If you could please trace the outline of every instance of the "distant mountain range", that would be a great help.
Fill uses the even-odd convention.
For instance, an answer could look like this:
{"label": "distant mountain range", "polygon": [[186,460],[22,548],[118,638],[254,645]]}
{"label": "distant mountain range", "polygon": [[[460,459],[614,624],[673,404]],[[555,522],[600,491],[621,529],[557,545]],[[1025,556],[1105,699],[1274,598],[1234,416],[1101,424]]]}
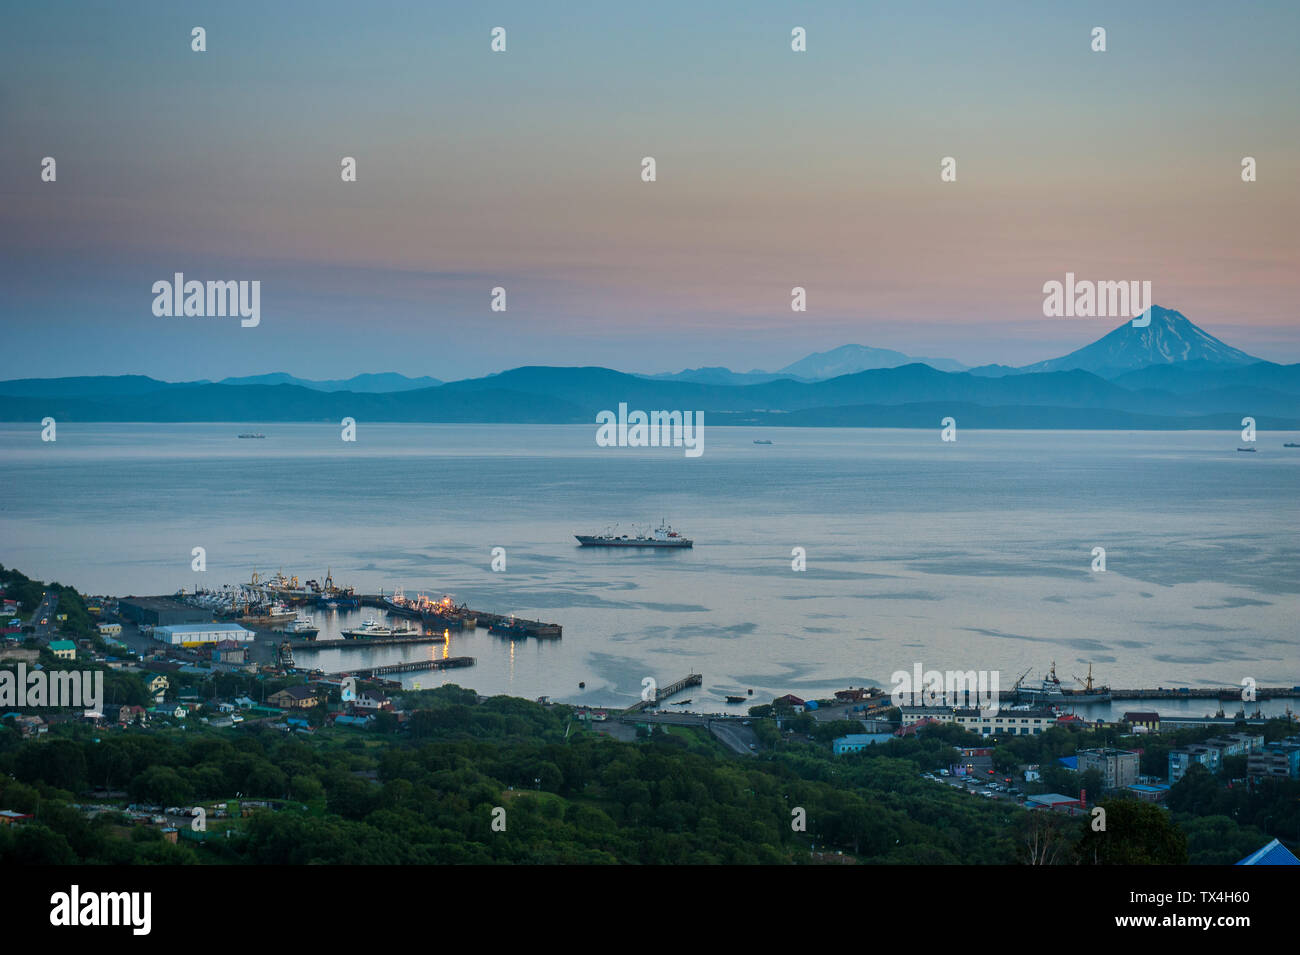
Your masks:
{"label": "distant mountain range", "polygon": [[780,374],[810,380],[820,380],[866,370],[897,367],[908,364],[921,363],[941,371],[964,371],[969,367],[952,359],[911,357],[900,352],[858,345],[844,345],[826,352],[812,354],[780,370]]}
{"label": "distant mountain range", "polygon": [[[170,383],[144,376],[133,375],[105,377],[86,376],[52,379],[20,379],[0,382],[0,394],[20,396],[69,396],[80,395],[100,397],[143,394],[164,389],[188,387],[193,388],[215,384],[207,379],[181,383]],[[415,390],[441,385],[442,381],[432,377],[411,378],[397,373],[361,374],[351,378],[314,381],[295,377],[285,373],[272,373],[263,375],[227,378],[215,383],[219,385],[289,385],[322,392],[385,393]]]}
{"label": "distant mountain range", "polygon": [[263,384],[268,385],[289,384],[325,392],[346,391],[357,393],[383,393],[414,390],[440,385],[443,381],[430,377],[412,378],[396,373],[360,374],[348,379],[337,379],[316,381],[301,379],[282,372],[263,375],[224,379],[217,383],[226,385]]}
{"label": "distant mountain range", "polygon": [[685,370],[679,373],[648,376],[659,379],[689,381],[700,383],[731,385],[758,384],[781,379],[792,379],[802,381],[817,381],[867,370],[898,367],[909,364],[921,363],[942,371],[964,371],[968,366],[951,359],[912,357],[897,351],[850,344],[829,351],[812,354],[775,372],[753,371],[742,373],[733,372],[724,367],[709,367]]}
{"label": "distant mountain range", "polygon": [[[1300,364],[1280,365],[1255,359],[1201,330],[1179,313],[1155,306],[1149,327],[1135,329],[1128,321],[1090,345],[1060,358],[1023,367],[939,368],[897,352],[854,345],[812,355],[776,373],[703,369],[662,376],[633,375],[598,367],[521,367],[490,376],[447,383],[392,374],[362,375],[343,381],[311,382],[281,374],[207,382],[167,383],[143,376],[30,379],[0,382],[0,420],[37,422],[47,415],[62,421],[334,421],[350,416],[362,421],[593,423],[597,412],[626,402],[631,409],[707,411],[711,425],[934,427],[949,414],[967,428],[1236,429],[1249,414],[1261,429],[1300,429]],[[834,375],[864,362],[873,367]]]}

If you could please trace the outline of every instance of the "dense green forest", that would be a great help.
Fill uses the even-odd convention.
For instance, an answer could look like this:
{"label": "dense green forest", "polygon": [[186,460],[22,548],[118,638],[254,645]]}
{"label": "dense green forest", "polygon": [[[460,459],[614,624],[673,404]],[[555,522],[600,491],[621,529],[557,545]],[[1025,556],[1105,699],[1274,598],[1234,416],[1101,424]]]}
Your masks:
{"label": "dense green forest", "polygon": [[[56,737],[24,741],[12,726],[0,731],[0,808],[35,814],[35,822],[0,829],[0,861],[7,863],[653,863],[803,863],[828,859],[874,863],[980,864],[1235,861],[1297,822],[1300,787],[1287,782],[1230,790],[1206,774],[1192,773],[1170,795],[1172,812],[1130,800],[1107,800],[1108,830],[1093,833],[1087,817],[1026,811],[1008,802],[980,799],[921,778],[920,773],[949,763],[952,744],[972,740],[956,727],[937,727],[918,738],[892,741],[863,753],[833,759],[823,744],[785,744],[757,759],[725,755],[705,735],[655,732],[639,743],[618,742],[580,729],[570,710],[507,697],[480,700],[474,692],[453,686],[421,692],[403,734],[331,728],[304,738],[257,726],[236,730],[109,730],[71,724]],[[136,803],[184,806],[236,798],[273,801],[270,807],[213,825],[205,842],[166,843],[157,828],[132,823],[120,812],[103,812],[91,819],[73,804],[90,802],[89,790],[123,790]],[[1088,736],[1061,729],[1031,741],[1045,754]]]}

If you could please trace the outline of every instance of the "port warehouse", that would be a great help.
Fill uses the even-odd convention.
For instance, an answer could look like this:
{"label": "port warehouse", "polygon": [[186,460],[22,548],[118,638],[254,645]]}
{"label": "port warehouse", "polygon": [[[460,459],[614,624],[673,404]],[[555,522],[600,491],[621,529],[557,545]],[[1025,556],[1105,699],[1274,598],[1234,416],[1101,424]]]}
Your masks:
{"label": "port warehouse", "polygon": [[245,642],[255,640],[255,632],[233,623],[212,623],[179,624],[158,626],[153,629],[154,640],[164,643],[189,647],[230,640]]}
{"label": "port warehouse", "polygon": [[118,609],[121,616],[136,623],[155,627],[190,624],[211,623],[212,613],[201,608],[193,607],[167,597],[124,597],[119,600]]}

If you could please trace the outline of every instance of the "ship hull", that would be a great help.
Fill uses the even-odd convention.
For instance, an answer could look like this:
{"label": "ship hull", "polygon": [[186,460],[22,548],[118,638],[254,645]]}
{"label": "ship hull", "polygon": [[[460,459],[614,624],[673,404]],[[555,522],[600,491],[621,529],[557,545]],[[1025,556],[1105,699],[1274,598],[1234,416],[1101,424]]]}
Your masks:
{"label": "ship hull", "polygon": [[1084,692],[1079,694],[1067,693],[1064,698],[1065,702],[1077,704],[1096,703],[1105,703],[1113,701],[1110,692],[1098,693],[1090,693]]}
{"label": "ship hull", "polygon": [[476,622],[474,618],[451,616],[436,614],[422,614],[421,619],[424,625],[437,629],[473,629]]}
{"label": "ship hull", "polygon": [[610,539],[579,535],[574,535],[581,546],[598,547],[664,548],[690,548],[694,545],[690,539],[675,539],[662,541],[649,539]]}
{"label": "ship hull", "polygon": [[1100,703],[1111,702],[1112,698],[1110,692],[1086,692],[1074,693],[1067,691],[1060,693],[1039,693],[1022,691],[1017,694],[1017,702],[1042,705],[1053,704],[1059,705]]}

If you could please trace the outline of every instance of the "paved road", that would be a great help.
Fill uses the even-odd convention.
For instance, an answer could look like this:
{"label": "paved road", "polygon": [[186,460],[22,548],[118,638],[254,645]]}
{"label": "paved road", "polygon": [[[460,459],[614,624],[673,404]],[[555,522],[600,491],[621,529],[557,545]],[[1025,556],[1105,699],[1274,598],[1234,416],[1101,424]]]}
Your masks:
{"label": "paved road", "polygon": [[32,618],[31,622],[35,629],[35,637],[39,642],[47,644],[56,637],[57,631],[56,613],[58,604],[57,595],[51,592],[46,592]]}
{"label": "paved road", "polygon": [[715,720],[708,725],[712,734],[724,744],[737,753],[751,756],[756,754],[759,744],[758,738],[751,728],[732,721]]}
{"label": "paved road", "polygon": [[660,723],[673,725],[706,726],[710,718],[702,715],[683,713],[664,713],[643,712],[622,718],[626,721],[641,723]]}
{"label": "paved road", "polygon": [[[624,722],[651,723],[699,727],[707,728],[719,741],[738,754],[749,756],[755,755],[759,743],[758,738],[751,728],[743,725],[746,718],[741,716],[715,716],[685,713],[641,713],[622,718]],[[754,748],[749,747],[752,742]]]}

